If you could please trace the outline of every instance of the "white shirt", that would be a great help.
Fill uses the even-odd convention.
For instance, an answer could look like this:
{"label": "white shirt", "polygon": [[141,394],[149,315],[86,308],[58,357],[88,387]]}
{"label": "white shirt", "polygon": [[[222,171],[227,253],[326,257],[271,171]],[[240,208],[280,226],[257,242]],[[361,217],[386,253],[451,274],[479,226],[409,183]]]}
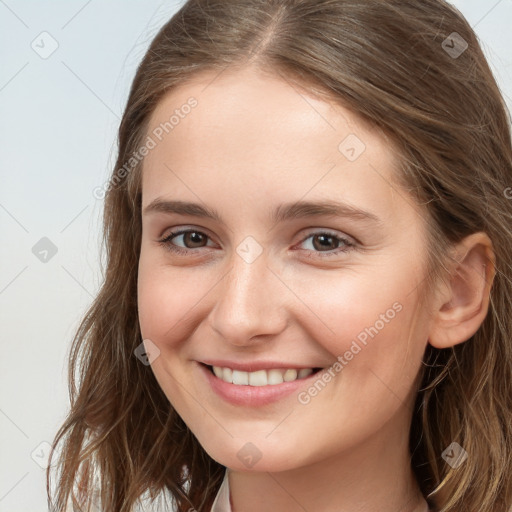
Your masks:
{"label": "white shirt", "polygon": [[[228,469],[226,469],[223,481],[222,482],[211,509],[211,512],[232,512],[230,501],[229,487],[228,476]],[[425,505],[424,512],[429,512],[428,505]]]}
{"label": "white shirt", "polygon": [[228,476],[228,469],[226,469],[224,477],[214,502],[211,509],[211,512],[232,512],[230,501],[229,487]]}

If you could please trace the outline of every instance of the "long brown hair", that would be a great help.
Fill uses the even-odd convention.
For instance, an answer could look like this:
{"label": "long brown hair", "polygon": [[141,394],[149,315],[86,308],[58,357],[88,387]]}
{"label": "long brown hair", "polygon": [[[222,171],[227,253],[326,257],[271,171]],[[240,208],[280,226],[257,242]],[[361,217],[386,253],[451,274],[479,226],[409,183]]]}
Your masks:
{"label": "long brown hair", "polygon": [[[224,69],[253,63],[344,105],[394,141],[401,161],[396,176],[423,208],[431,236],[429,257],[438,278],[448,246],[479,230],[487,233],[494,245],[497,272],[491,291],[490,309],[479,331],[468,341],[449,349],[427,348],[411,427],[410,444],[414,471],[423,492],[439,512],[508,512],[512,505],[512,289],[512,151],[510,115],[472,28],[456,8],[441,0],[189,0],[157,34],[137,70],[119,129],[117,162],[104,200],[104,241],[106,252],[104,283],[75,335],[69,365],[71,409],[53,442],[60,453],[56,492],[51,489],[50,467],[47,474],[48,500],[61,512],[72,497],[81,510],[93,509],[95,489],[99,492],[103,512],[129,512],[143,495],[155,496],[163,492],[171,497],[178,512],[209,510],[226,469],[209,457],[168,401],[150,369],[133,355],[141,340],[137,312],[137,273],[141,236],[141,161],[136,159],[131,169],[125,166],[145,142],[149,117],[165,94],[206,69],[220,74]],[[453,470],[442,458],[443,451],[455,440],[470,454],[464,464]]]}

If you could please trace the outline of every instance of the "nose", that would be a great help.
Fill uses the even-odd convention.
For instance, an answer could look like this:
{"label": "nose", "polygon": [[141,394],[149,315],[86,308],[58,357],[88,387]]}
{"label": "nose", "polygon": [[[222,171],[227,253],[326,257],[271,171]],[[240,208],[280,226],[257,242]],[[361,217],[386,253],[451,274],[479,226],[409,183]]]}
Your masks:
{"label": "nose", "polygon": [[233,254],[233,263],[231,268],[217,286],[214,298],[216,303],[209,315],[209,323],[213,330],[217,332],[223,340],[237,346],[250,346],[276,335],[283,331],[287,325],[286,310],[286,288],[269,266],[265,251],[255,260],[249,263],[236,253]]}

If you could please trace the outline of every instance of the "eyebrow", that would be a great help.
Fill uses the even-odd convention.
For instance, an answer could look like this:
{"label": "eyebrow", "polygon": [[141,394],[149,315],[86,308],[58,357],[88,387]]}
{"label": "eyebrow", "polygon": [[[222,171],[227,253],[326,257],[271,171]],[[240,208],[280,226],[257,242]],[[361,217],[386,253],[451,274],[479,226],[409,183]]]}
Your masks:
{"label": "eyebrow", "polygon": [[[278,205],[272,213],[270,218],[273,223],[277,223],[295,219],[319,216],[332,216],[348,218],[359,221],[363,221],[381,224],[381,219],[373,213],[353,206],[346,203],[342,203],[331,200],[323,201],[299,201]],[[179,214],[211,219],[219,222],[223,222],[221,215],[214,209],[196,203],[174,200],[166,200],[157,198],[144,208],[143,213],[145,215],[152,213]]]}

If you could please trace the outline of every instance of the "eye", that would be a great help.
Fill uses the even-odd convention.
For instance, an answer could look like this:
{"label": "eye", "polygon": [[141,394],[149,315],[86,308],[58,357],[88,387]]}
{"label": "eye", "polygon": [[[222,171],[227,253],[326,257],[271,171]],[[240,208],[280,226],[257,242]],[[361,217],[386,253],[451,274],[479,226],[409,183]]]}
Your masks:
{"label": "eye", "polygon": [[304,239],[300,244],[306,244],[308,253],[306,257],[331,257],[354,249],[356,245],[352,240],[346,237],[324,231],[317,231],[319,232],[312,233]]}
{"label": "eye", "polygon": [[[195,251],[192,250],[199,248],[205,247],[209,237],[204,233],[200,231],[191,229],[182,229],[170,233],[164,238],[158,241],[162,245],[167,249],[178,254],[188,254]],[[179,240],[181,237],[184,246],[176,245],[173,240]]]}
{"label": "eye", "polygon": [[[356,244],[350,238],[324,231],[320,231],[312,233],[302,240],[301,244],[305,244],[308,240],[312,240],[305,245],[310,245],[305,250],[308,257],[314,258],[318,257],[322,258],[335,256],[341,253],[347,252],[355,248]],[[171,252],[184,255],[194,253],[194,249],[199,249],[203,247],[207,247],[209,236],[200,231],[192,229],[184,229],[171,232],[164,238],[158,241],[162,245]],[[181,240],[183,245],[177,245],[174,240]]]}

